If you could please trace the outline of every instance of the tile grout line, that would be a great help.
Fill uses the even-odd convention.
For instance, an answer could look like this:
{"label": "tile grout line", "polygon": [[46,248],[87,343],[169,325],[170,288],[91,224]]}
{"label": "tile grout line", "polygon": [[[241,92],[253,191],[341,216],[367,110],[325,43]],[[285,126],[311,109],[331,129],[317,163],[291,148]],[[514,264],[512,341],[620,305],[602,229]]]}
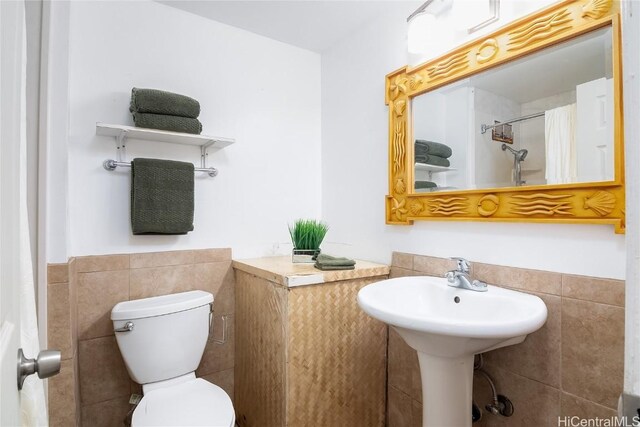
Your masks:
{"label": "tile grout line", "polygon": [[562,392],[563,393],[568,395],[574,398],[588,402],[603,409],[605,409],[613,411],[617,411],[617,409],[612,408],[585,398],[563,390],[561,390]]}
{"label": "tile grout line", "polygon": [[561,298],[569,300],[595,304],[603,306],[617,308],[625,310],[625,306],[621,306],[619,305],[606,303],[592,300],[578,298],[572,297],[564,296]]}

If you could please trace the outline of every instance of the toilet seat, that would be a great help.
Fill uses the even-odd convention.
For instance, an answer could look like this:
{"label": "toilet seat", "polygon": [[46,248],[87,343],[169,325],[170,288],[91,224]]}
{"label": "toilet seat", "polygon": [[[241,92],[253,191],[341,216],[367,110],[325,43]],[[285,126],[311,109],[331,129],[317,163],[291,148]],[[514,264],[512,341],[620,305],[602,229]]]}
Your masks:
{"label": "toilet seat", "polygon": [[134,411],[132,421],[132,427],[157,426],[198,426],[221,427],[233,427],[235,423],[235,416],[232,403],[228,395],[220,387],[200,378],[173,385],[152,389],[146,393]]}

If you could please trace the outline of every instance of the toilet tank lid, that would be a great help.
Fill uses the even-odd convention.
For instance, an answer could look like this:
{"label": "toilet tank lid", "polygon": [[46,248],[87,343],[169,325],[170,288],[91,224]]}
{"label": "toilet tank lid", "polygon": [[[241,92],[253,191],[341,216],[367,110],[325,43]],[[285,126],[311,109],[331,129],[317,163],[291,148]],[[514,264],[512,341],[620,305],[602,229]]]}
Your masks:
{"label": "toilet tank lid", "polygon": [[203,291],[191,291],[142,299],[121,302],[115,305],[111,312],[111,320],[123,320],[136,319],[164,315],[191,309],[212,303],[214,298],[211,293]]}

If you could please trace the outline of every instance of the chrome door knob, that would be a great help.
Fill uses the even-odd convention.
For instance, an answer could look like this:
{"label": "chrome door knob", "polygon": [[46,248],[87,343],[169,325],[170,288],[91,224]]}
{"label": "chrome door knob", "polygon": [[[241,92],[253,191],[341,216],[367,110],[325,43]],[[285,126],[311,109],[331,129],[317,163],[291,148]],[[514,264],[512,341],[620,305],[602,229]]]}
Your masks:
{"label": "chrome door knob", "polygon": [[60,372],[61,360],[61,352],[57,350],[44,350],[39,353],[37,359],[26,359],[21,348],[18,351],[18,364],[17,368],[18,380],[18,390],[21,390],[26,377],[37,372],[39,378],[44,379],[55,375]]}

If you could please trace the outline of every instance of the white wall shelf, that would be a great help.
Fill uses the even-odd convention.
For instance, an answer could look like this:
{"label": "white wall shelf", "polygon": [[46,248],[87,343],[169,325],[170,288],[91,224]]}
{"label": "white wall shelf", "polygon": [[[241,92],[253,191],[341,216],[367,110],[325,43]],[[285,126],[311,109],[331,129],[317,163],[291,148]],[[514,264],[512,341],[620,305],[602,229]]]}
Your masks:
{"label": "white wall shelf", "polygon": [[218,172],[214,167],[207,167],[208,150],[212,148],[218,150],[234,143],[235,139],[219,137],[167,131],[134,127],[125,125],[107,124],[98,122],[96,125],[96,135],[103,136],[110,136],[115,138],[116,148],[116,160],[108,159],[103,162],[104,168],[110,171],[114,170],[118,167],[130,167],[130,163],[126,163],[126,143],[127,139],[143,140],[193,146],[200,147],[201,153],[201,167],[194,170],[198,172],[206,172],[212,177],[216,176]]}

